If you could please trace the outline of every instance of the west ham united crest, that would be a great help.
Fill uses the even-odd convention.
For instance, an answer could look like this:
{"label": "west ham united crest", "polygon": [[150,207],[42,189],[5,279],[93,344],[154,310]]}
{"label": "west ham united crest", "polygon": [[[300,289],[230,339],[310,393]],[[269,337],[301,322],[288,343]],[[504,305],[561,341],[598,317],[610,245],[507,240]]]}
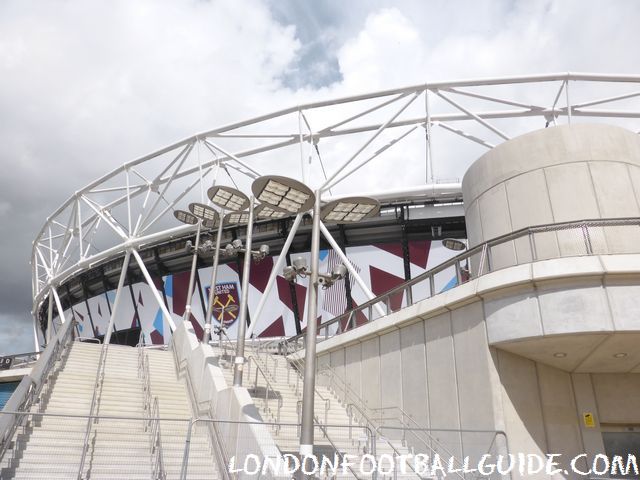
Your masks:
{"label": "west ham united crest", "polygon": [[[213,303],[213,315],[215,319],[225,327],[232,325],[237,319],[239,311],[239,291],[237,283],[233,282],[217,283]],[[209,293],[207,290],[207,297]]]}

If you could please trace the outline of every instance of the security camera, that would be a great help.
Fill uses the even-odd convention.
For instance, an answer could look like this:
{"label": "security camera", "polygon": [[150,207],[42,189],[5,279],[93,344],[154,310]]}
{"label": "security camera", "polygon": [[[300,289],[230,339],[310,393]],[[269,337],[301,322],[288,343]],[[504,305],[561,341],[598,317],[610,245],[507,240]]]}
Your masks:
{"label": "security camera", "polygon": [[307,262],[305,258],[301,257],[297,257],[293,259],[292,264],[296,271],[301,272],[302,272],[306,271],[307,267]]}
{"label": "security camera", "polygon": [[333,269],[331,274],[334,279],[340,279],[344,278],[347,272],[347,268],[342,264],[337,264],[339,265],[335,265]]}
{"label": "security camera", "polygon": [[290,282],[294,282],[296,280],[297,274],[296,269],[292,266],[286,266],[283,270],[283,275],[286,280]]}

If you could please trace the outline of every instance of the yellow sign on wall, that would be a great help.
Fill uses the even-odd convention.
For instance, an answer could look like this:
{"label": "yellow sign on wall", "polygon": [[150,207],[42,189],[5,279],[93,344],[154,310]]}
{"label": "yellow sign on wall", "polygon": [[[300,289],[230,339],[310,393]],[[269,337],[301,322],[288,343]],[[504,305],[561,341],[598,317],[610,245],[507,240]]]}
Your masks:
{"label": "yellow sign on wall", "polygon": [[590,412],[584,412],[583,415],[583,419],[585,427],[590,428],[594,428],[595,426],[595,419],[594,415]]}

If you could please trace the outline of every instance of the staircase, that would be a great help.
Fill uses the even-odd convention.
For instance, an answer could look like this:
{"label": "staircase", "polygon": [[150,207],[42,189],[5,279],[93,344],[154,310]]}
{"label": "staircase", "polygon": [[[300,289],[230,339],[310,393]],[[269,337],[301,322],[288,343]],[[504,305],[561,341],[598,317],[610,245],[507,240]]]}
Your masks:
{"label": "staircase", "polygon": [[[247,346],[245,353],[247,360],[243,376],[243,386],[248,389],[265,422],[285,425],[271,425],[271,431],[274,441],[282,453],[298,453],[300,429],[285,424],[300,424],[300,412],[302,397],[302,380],[298,372],[283,355],[267,354],[262,348]],[[317,384],[314,400],[315,423],[321,425],[314,430],[314,453],[318,456],[325,454],[333,462],[333,452],[360,456],[366,453],[374,453],[370,435],[371,430],[355,422],[354,417],[333,393],[326,387]],[[385,454],[393,456],[410,454],[410,450],[400,444],[396,445],[385,439],[378,438],[375,444],[375,457]],[[218,355],[218,362],[229,385],[233,383],[233,358],[229,355],[230,351],[214,346],[214,353]],[[407,466],[407,473],[386,476],[378,474],[377,479],[392,478],[420,478]],[[362,475],[357,466],[346,478],[370,478],[370,475]],[[354,460],[358,466],[360,459]]]}
{"label": "staircase", "polygon": [[[167,479],[179,479],[185,448],[185,442],[188,432],[189,424],[194,416],[185,381],[177,376],[174,358],[171,351],[150,349],[145,351],[149,359],[151,395],[157,396],[160,407],[160,417],[165,418],[182,418],[190,421],[175,421],[169,420],[161,422],[163,458]],[[213,458],[208,429],[206,424],[197,423],[192,426],[186,475],[186,480],[214,480],[219,478],[218,470]]]}
{"label": "staircase", "polygon": [[[143,350],[125,346],[109,345],[106,351],[103,380],[97,391],[93,414],[102,418],[89,421],[86,416],[90,413],[102,345],[89,343],[72,342],[47,381],[47,389],[30,409],[31,414],[16,432],[10,449],[5,454],[0,466],[0,479],[70,479],[121,480],[179,479],[187,433],[192,416],[184,382],[177,378],[171,352],[159,350]],[[195,426],[192,432],[187,479],[217,479],[217,470],[212,458],[207,431],[201,426]],[[148,357],[150,395],[158,400],[159,411],[155,415],[173,420],[157,422],[160,434],[162,474],[155,473],[150,446],[151,433],[150,422],[144,419],[152,416],[145,401],[144,381],[138,367],[141,354]],[[80,472],[84,452],[84,464]]]}

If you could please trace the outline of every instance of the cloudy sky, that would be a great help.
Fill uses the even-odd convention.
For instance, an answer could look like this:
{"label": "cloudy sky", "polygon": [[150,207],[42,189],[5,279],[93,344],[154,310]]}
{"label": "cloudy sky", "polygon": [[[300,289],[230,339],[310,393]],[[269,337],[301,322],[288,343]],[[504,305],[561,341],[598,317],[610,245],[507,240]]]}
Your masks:
{"label": "cloudy sky", "polygon": [[640,73],[640,1],[634,0],[235,0],[220,1],[190,0],[1,0],[0,13],[0,227],[0,354],[31,350],[31,291],[29,259],[31,242],[47,216],[75,190],[122,163],[188,135],[237,120],[308,101],[436,80],[563,71]]}

